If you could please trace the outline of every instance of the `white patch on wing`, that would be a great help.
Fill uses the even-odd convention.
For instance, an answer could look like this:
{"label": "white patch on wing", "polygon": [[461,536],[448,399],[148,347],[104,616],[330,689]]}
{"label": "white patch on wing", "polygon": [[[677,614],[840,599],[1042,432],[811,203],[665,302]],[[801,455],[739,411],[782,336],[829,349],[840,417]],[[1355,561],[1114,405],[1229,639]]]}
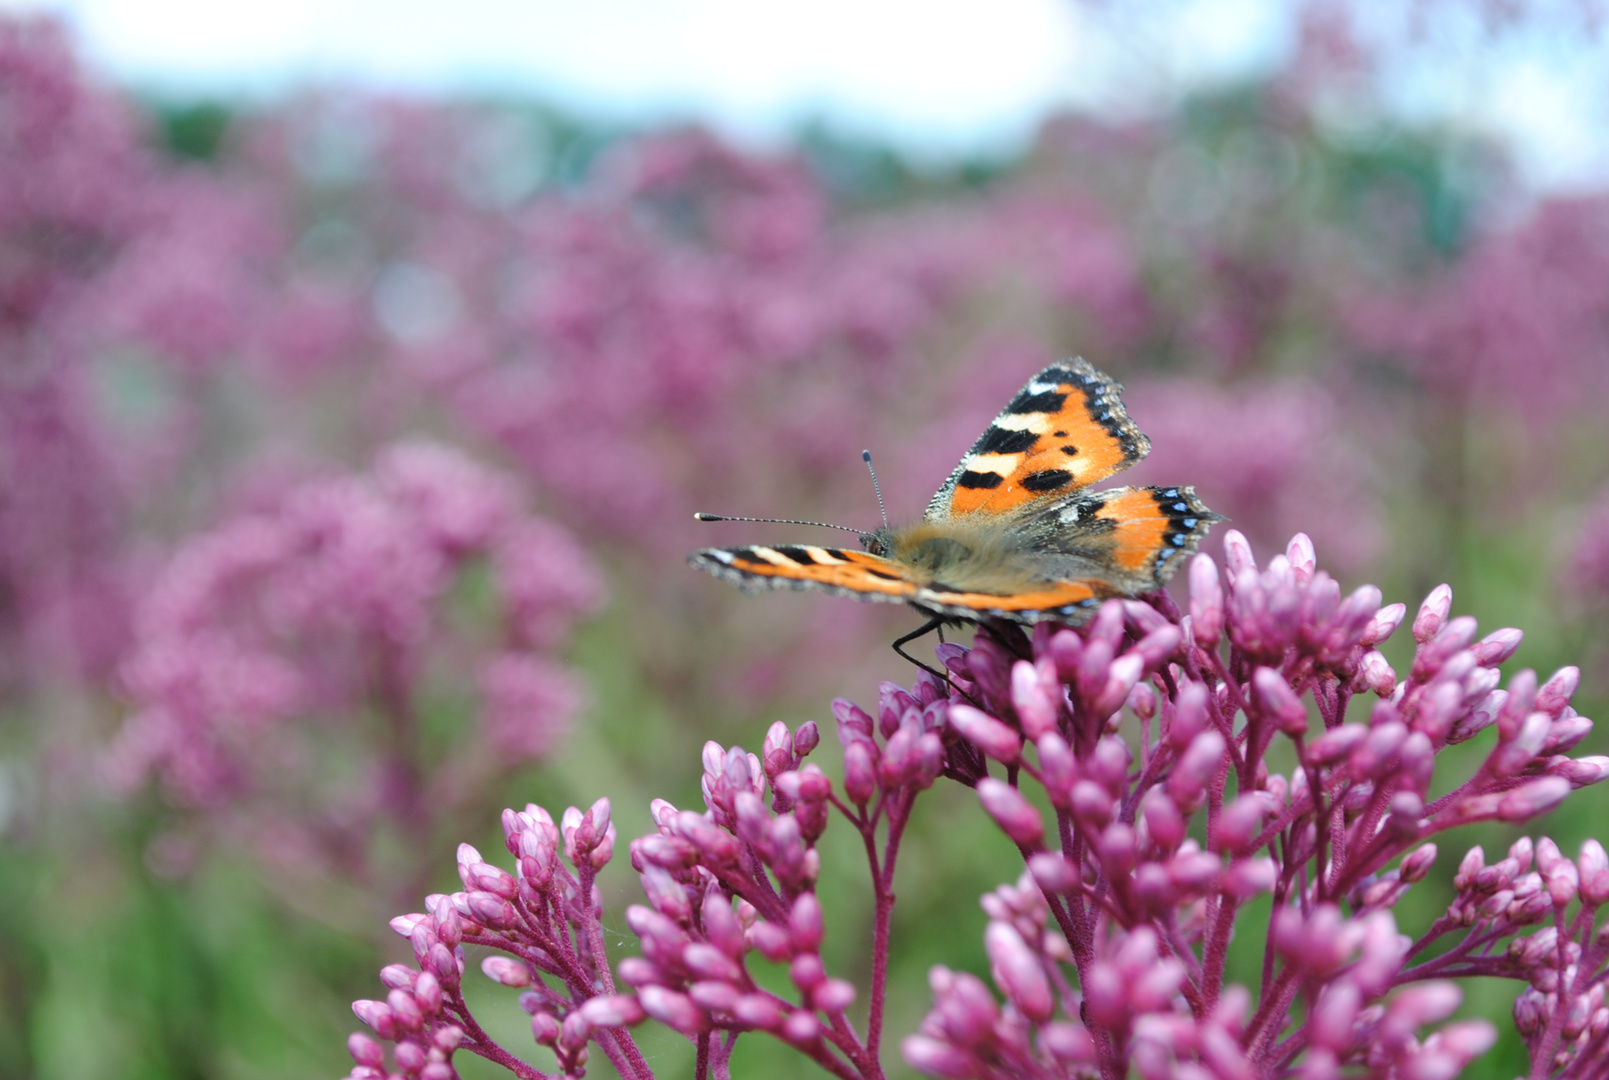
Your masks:
{"label": "white patch on wing", "polygon": [[772,548],[761,546],[756,546],[749,549],[753,554],[774,565],[792,567],[798,565]]}
{"label": "white patch on wing", "polygon": [[1003,476],[1009,476],[1023,458],[1022,454],[998,454],[969,454],[962,460],[962,467],[973,472],[991,472]]}
{"label": "white patch on wing", "polygon": [[1040,435],[1051,428],[1051,418],[1049,414],[1039,413],[1028,414],[1009,414],[1000,416],[994,421],[992,426],[1006,431],[1027,431]]}
{"label": "white patch on wing", "polygon": [[848,560],[842,559],[834,555],[826,549],[820,547],[806,545],[802,548],[816,563],[831,565],[840,565],[847,564]]}
{"label": "white patch on wing", "polygon": [[729,552],[717,549],[713,549],[704,553],[724,564],[730,565],[734,559],[733,555]]}

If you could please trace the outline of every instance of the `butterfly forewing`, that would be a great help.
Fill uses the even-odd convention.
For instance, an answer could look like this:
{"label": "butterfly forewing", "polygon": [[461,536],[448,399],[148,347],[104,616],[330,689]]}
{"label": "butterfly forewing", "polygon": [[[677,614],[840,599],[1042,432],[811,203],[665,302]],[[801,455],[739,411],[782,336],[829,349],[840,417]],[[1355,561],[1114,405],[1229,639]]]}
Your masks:
{"label": "butterfly forewing", "polygon": [[865,551],[809,545],[754,546],[704,549],[690,554],[688,562],[749,592],[779,588],[816,589],[902,603],[915,595],[916,587],[899,565]]}
{"label": "butterfly forewing", "polygon": [[975,514],[1014,515],[1040,502],[1063,497],[1102,480],[1144,458],[1151,445],[1126,414],[1120,400],[1121,386],[1082,358],[1051,365],[1036,375],[994,420],[954,470],[927,508],[926,519],[935,521]]}

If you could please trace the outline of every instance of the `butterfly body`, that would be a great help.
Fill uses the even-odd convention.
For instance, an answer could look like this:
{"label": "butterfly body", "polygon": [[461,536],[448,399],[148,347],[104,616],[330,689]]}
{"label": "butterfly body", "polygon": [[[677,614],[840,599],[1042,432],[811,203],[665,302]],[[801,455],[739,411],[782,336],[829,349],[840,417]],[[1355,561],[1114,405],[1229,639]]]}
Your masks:
{"label": "butterfly body", "polygon": [[778,588],[816,589],[868,600],[906,603],[931,616],[964,621],[995,619],[1032,623],[1047,619],[1079,623],[1104,599],[1158,589],[1217,518],[1187,487],[1139,487],[1090,492],[1084,488],[1141,459],[1151,446],[1121,408],[1119,385],[1082,359],[1053,365],[1038,374],[1006,407],[969,451],[934,497],[920,523],[905,528],[886,528],[860,536],[864,551],[802,544],[703,549],[690,556],[691,563],[748,591]]}

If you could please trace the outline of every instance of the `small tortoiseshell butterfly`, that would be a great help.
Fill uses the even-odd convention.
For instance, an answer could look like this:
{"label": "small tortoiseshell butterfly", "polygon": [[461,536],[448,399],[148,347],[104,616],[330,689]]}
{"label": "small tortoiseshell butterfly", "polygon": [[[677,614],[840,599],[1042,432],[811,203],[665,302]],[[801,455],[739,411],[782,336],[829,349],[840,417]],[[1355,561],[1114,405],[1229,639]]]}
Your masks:
{"label": "small tortoiseshell butterfly", "polygon": [[907,603],[936,621],[1083,622],[1106,597],[1135,595],[1160,588],[1218,519],[1187,487],[1140,487],[1091,492],[1084,489],[1140,461],[1151,445],[1124,411],[1119,398],[1122,386],[1081,358],[1045,367],[998,415],[931,500],[921,523],[906,528],[884,528],[860,536],[864,551],[802,544],[702,549],[689,556],[690,563],[749,592],[774,588],[816,589],[866,600]]}

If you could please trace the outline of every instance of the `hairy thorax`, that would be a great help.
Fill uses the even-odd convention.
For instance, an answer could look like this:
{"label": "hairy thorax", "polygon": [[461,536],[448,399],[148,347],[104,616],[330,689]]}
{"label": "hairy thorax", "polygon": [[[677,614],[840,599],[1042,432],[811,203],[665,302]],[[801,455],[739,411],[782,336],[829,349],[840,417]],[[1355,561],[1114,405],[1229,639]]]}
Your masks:
{"label": "hairy thorax", "polygon": [[1037,566],[1032,552],[1001,521],[976,523],[923,523],[906,528],[880,530],[869,538],[868,548],[905,568],[919,587],[1010,595],[1046,581],[1042,567]]}

